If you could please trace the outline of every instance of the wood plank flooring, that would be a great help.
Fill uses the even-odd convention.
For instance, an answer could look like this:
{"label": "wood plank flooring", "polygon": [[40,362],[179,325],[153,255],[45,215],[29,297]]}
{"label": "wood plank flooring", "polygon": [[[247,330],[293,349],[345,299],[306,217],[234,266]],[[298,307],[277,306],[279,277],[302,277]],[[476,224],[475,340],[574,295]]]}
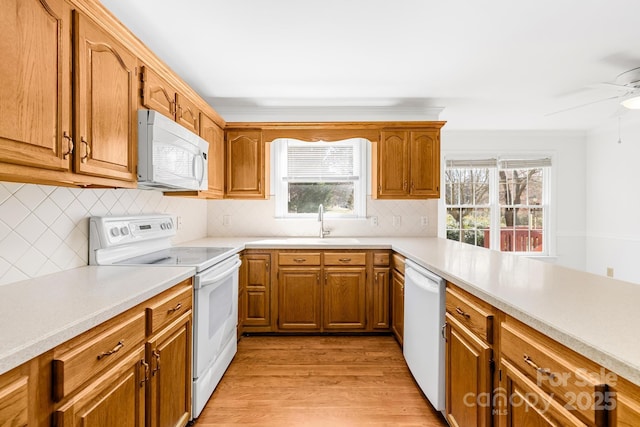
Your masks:
{"label": "wood plank flooring", "polygon": [[400,348],[391,336],[288,336],[282,337],[250,336],[241,338],[236,356],[201,415],[194,423],[194,427],[225,426],[297,426],[332,426],[447,426],[440,413],[435,411],[416,385],[404,361]]}

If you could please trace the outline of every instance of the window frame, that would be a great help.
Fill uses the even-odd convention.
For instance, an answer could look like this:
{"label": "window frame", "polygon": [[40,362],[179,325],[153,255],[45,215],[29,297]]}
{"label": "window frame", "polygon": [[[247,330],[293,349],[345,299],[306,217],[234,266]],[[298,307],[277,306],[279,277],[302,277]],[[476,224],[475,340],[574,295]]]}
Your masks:
{"label": "window frame", "polygon": [[[469,166],[460,166],[456,168],[466,168],[489,169],[489,186],[490,236],[489,249],[496,250],[501,252],[532,257],[552,257],[556,247],[552,241],[553,216],[553,204],[552,183],[554,172],[554,156],[547,153],[528,155],[519,154],[494,156],[473,156],[456,155],[443,161],[442,186],[445,192],[441,200],[441,218],[438,236],[447,239],[447,215],[449,207],[464,208],[473,208],[477,205],[447,205],[446,190],[447,192],[446,172],[449,167],[448,160],[461,164],[465,159],[469,162]],[[501,251],[501,207],[499,195],[500,189],[499,171],[512,168],[501,168],[500,165],[504,163],[506,159],[520,161],[525,163],[530,160],[547,159],[549,164],[545,166],[541,166],[544,170],[542,177],[542,199],[536,207],[541,209],[543,217],[542,238],[542,251]],[[519,207],[532,208],[529,204],[523,205]],[[493,165],[486,166],[490,162],[495,162]],[[483,166],[472,166],[476,163]],[[514,169],[525,169],[525,167]],[[486,207],[482,204],[481,208]]]}
{"label": "window frame", "polygon": [[[338,141],[307,141],[291,138],[278,138],[273,141],[273,165],[274,169],[273,186],[275,201],[275,218],[292,219],[317,218],[317,213],[288,213],[288,181],[285,179],[287,175],[287,148],[289,143],[299,146],[309,144],[317,146],[328,144],[354,146],[354,162],[360,167],[355,169],[357,179],[353,180],[354,186],[354,201],[353,214],[338,214],[333,212],[325,211],[324,216],[328,218],[345,219],[359,219],[366,218],[366,211],[368,160],[367,144],[369,140],[362,138],[350,138]],[[314,180],[308,182],[329,182],[331,181]]]}

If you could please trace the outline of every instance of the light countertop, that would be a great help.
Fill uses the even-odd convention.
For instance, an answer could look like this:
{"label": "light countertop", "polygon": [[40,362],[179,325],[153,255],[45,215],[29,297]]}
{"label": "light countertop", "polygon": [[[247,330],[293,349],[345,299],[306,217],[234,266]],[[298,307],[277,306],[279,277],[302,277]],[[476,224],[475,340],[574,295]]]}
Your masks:
{"label": "light countertop", "polygon": [[244,237],[240,238],[210,238],[189,242],[188,246],[232,246],[238,248],[274,249],[291,248],[338,249],[343,248],[392,249],[448,280],[510,315],[610,370],[640,386],[640,340],[636,331],[640,326],[640,285],[588,273],[525,257],[508,254],[437,238],[395,238],[391,237],[347,238],[329,237],[321,240],[317,238]]}
{"label": "light countertop", "polygon": [[72,338],[152,297],[195,274],[195,268],[179,267],[161,267],[87,266],[0,286],[0,299],[2,306],[0,313],[0,375]]}

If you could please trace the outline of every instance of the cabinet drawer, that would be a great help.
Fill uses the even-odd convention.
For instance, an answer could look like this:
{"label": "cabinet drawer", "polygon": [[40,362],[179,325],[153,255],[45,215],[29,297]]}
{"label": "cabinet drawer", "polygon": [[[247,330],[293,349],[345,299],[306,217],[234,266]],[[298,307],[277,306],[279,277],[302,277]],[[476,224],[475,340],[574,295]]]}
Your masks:
{"label": "cabinet drawer", "polygon": [[81,385],[125,358],[129,354],[145,339],[145,314],[141,307],[119,316],[81,335],[54,349],[53,366],[53,397],[57,402],[74,391]]}
{"label": "cabinet drawer", "polygon": [[366,265],[366,253],[362,252],[354,253],[330,252],[324,253],[324,265]]}
{"label": "cabinet drawer", "polygon": [[502,357],[510,361],[520,371],[535,381],[536,385],[562,404],[572,413],[589,425],[598,426],[604,425],[606,415],[604,409],[610,406],[609,398],[606,393],[606,387],[600,377],[597,367],[554,341],[540,335],[531,329],[514,321],[501,322],[500,339],[500,348]]}
{"label": "cabinet drawer", "polygon": [[185,285],[173,290],[163,293],[151,300],[146,310],[147,320],[147,334],[151,335],[155,333],[172,321],[178,318],[183,314],[192,308],[192,293],[193,291],[190,280]]}
{"label": "cabinet drawer", "polygon": [[373,254],[373,262],[375,266],[388,266],[390,262],[390,258],[389,253],[381,253],[377,252]]}
{"label": "cabinet drawer", "polygon": [[459,321],[462,324],[488,343],[493,343],[493,313],[483,306],[484,304],[471,297],[449,287],[446,288],[446,311]]}
{"label": "cabinet drawer", "polygon": [[405,258],[401,255],[394,253],[392,256],[393,264],[393,268],[398,271],[403,275],[405,274]]}
{"label": "cabinet drawer", "polygon": [[297,265],[312,265],[316,266],[320,265],[320,253],[312,253],[301,252],[297,253],[278,253],[278,261],[279,265],[284,265],[288,266]]}

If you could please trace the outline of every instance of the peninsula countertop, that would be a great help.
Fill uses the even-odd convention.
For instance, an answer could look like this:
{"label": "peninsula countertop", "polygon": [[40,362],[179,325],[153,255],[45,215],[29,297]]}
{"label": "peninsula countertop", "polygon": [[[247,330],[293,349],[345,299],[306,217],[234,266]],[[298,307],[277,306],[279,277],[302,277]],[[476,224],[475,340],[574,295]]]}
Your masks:
{"label": "peninsula countertop", "polygon": [[640,285],[580,271],[525,257],[481,248],[440,238],[346,237],[330,237],[322,239],[311,237],[268,237],[209,238],[188,242],[187,246],[229,246],[239,249],[283,249],[287,248],[330,249],[392,249],[517,319],[621,376],[640,386],[640,339],[634,331],[640,327]]}
{"label": "peninsula countertop", "polygon": [[4,307],[0,311],[0,375],[144,301],[156,295],[195,274],[195,268],[181,267],[163,267],[87,266],[0,286],[0,299]]}

